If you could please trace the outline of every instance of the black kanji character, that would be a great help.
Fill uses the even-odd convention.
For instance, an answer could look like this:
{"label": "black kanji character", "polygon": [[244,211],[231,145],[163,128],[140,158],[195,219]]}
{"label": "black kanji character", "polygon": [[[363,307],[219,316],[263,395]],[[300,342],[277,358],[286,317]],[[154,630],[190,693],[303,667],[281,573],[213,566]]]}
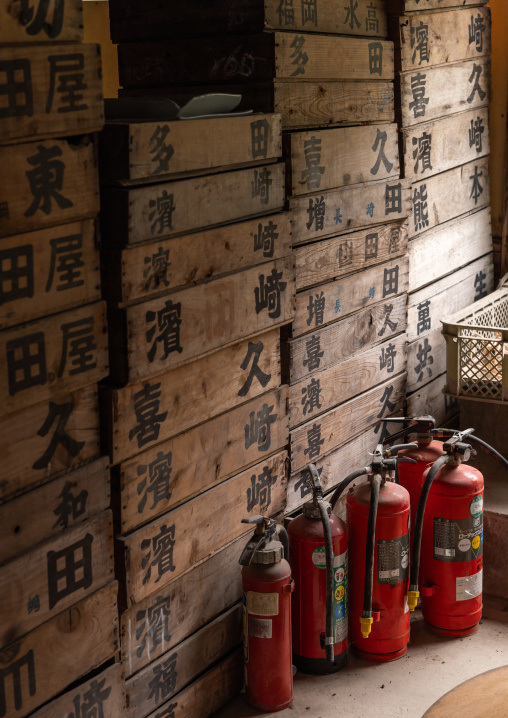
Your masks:
{"label": "black kanji character", "polygon": [[105,688],[106,678],[101,679],[103,680],[93,679],[91,682],[87,691],[85,691],[82,698],[79,694],[73,698],[74,712],[69,713],[69,718],[108,718],[104,711],[104,704],[108,699],[112,689],[110,686]]}
{"label": "black kanji character", "polygon": [[259,275],[259,287],[254,288],[255,298],[255,310],[257,315],[264,309],[268,309],[268,316],[273,319],[279,318],[281,313],[281,295],[286,288],[287,282],[282,282],[283,272],[279,272],[273,267],[271,274],[265,278],[264,274]]}
{"label": "black kanji character", "polygon": [[[149,310],[145,313],[145,318],[147,325],[154,324],[150,328],[146,330],[146,340],[148,344],[152,342],[151,346],[147,353],[148,362],[153,362],[157,352],[157,344],[160,343],[162,347],[162,353],[161,360],[165,360],[171,353],[175,352],[182,353],[183,349],[180,343],[181,309],[181,302],[175,303],[171,300],[167,300],[163,308],[157,311]],[[159,333],[155,336],[157,329]]]}
{"label": "black kanji character", "polygon": [[323,291],[318,295],[309,295],[309,303],[307,307],[309,314],[307,321],[309,327],[313,320],[316,327],[324,323],[324,314],[326,299]]}
{"label": "black kanji character", "polygon": [[346,16],[343,24],[349,24],[351,30],[353,30],[356,23],[356,28],[360,28],[360,23],[356,15],[356,12],[358,8],[358,2],[355,0],[349,0],[349,6],[345,6],[344,8],[346,11]]}
{"label": "black kanji character", "polygon": [[[28,693],[31,698],[36,694],[36,678],[34,652],[31,648],[27,653],[14,660],[4,667],[0,667],[0,715],[2,718],[8,715],[7,708],[8,686],[12,684],[14,707],[16,711],[21,711],[23,704],[23,690],[28,684]],[[22,677],[22,669],[26,667],[28,681]]]}
{"label": "black kanji character", "polygon": [[41,458],[34,462],[32,468],[38,470],[46,469],[49,465],[58,446],[62,445],[66,452],[73,458],[77,457],[85,445],[85,441],[79,442],[72,438],[66,431],[66,426],[73,409],[72,401],[60,404],[49,401],[48,414],[43,424],[37,433],[39,436],[44,437],[48,434],[56,419],[58,419],[57,425],[48,447]]}
{"label": "black kanji character", "polygon": [[476,274],[475,279],[474,286],[476,291],[475,293],[474,302],[488,295],[486,281],[487,275],[482,269],[480,272]]}
{"label": "black kanji character", "polygon": [[152,670],[153,676],[152,680],[148,684],[150,692],[146,701],[153,701],[157,705],[163,702],[173,694],[175,690],[177,678],[177,662],[178,654],[175,652],[160,664],[156,665]]}
{"label": "black kanji character", "polygon": [[151,174],[156,175],[170,172],[170,162],[174,154],[174,149],[172,145],[166,141],[170,132],[170,127],[167,125],[158,125],[149,142],[149,154],[153,155],[151,162],[157,164]]}
{"label": "black kanji character", "polygon": [[318,18],[317,17],[317,0],[301,0],[302,24],[303,26],[308,22],[312,24],[317,27]]}
{"label": "black kanji character", "polygon": [[18,392],[39,385],[44,385],[47,381],[47,371],[44,332],[36,332],[31,334],[9,340],[6,344],[7,373],[8,377],[9,393],[12,397]]}
{"label": "black kanji character", "polygon": [[414,175],[418,174],[419,166],[421,161],[421,173],[423,174],[428,169],[432,170],[431,157],[431,148],[432,136],[425,131],[421,136],[412,138],[412,143],[415,148],[413,151],[413,159],[417,161],[414,166]]}
{"label": "black kanji character", "polygon": [[157,577],[154,582],[157,584],[166,573],[175,571],[175,566],[173,560],[173,552],[175,544],[175,525],[170,526],[162,525],[158,534],[151,539],[143,539],[140,547],[142,551],[147,551],[141,562],[142,569],[146,571],[142,581],[144,586],[151,579],[152,568],[157,568]]}
{"label": "black kanji character", "polygon": [[244,426],[245,440],[245,449],[249,449],[252,445],[257,443],[258,447],[258,451],[263,452],[269,450],[271,443],[271,425],[277,421],[277,414],[273,414],[274,405],[269,406],[265,402],[258,412],[250,412],[249,417],[249,423]]}
{"label": "black kanji character", "polygon": [[478,166],[475,166],[473,175],[468,178],[473,181],[470,197],[474,199],[475,205],[476,206],[479,198],[483,192],[483,188],[480,183],[480,179],[483,175],[483,172],[478,172]]}
{"label": "black kanji character", "polygon": [[400,233],[400,229],[396,228],[391,228],[390,233],[389,245],[388,250],[389,254],[395,253],[399,251]]}
{"label": "black kanji character", "polygon": [[304,152],[306,167],[301,173],[302,181],[304,181],[308,190],[319,189],[321,181],[321,176],[325,171],[325,167],[321,165],[321,149],[322,139],[317,139],[314,135],[309,139],[304,141]]}
{"label": "black kanji character", "polygon": [[307,413],[311,413],[316,409],[321,409],[322,407],[320,402],[321,394],[320,380],[318,379],[312,378],[307,386],[303,387],[301,391],[302,395],[301,403],[303,407],[303,412],[305,417]]}
{"label": "black kanji character", "polygon": [[390,320],[390,316],[393,310],[393,304],[383,305],[384,317],[384,322],[383,326],[378,333],[378,336],[383,336],[386,330],[387,325],[391,331],[394,332],[398,326],[398,322],[394,322]]}
{"label": "black kanji character", "polygon": [[43,30],[49,39],[56,39],[62,31],[64,15],[65,0],[54,0],[52,11],[52,22],[47,21],[50,4],[49,0],[38,0],[37,12],[31,5],[32,0],[20,0],[20,11],[19,20],[24,27],[28,36],[35,36]]}
{"label": "black kanji character", "polygon": [[[383,394],[380,400],[382,407],[377,416],[378,420],[384,416],[385,412],[390,413],[395,410],[396,405],[389,400],[393,392],[393,386],[385,387]],[[381,430],[378,440],[381,444],[388,435],[389,437],[389,431],[386,422],[378,422],[373,430],[377,434]]]}
{"label": "black kanji character", "polygon": [[411,91],[413,99],[409,104],[409,108],[413,113],[415,119],[422,117],[425,117],[426,112],[426,108],[430,100],[426,95],[426,75],[420,72],[419,72],[411,76]]}
{"label": "black kanji character", "polygon": [[422,381],[424,374],[424,369],[427,368],[428,376],[432,377],[432,371],[430,367],[433,363],[433,357],[431,353],[432,349],[427,337],[423,341],[423,343],[418,343],[418,350],[416,356],[418,363],[414,368],[414,370],[417,375],[417,382]]}
{"label": "black kanji character", "polygon": [[306,52],[302,51],[302,49],[305,43],[305,37],[296,35],[295,36],[290,46],[294,51],[290,58],[293,60],[291,64],[297,67],[290,77],[294,77],[301,74],[305,75],[305,66],[308,61],[308,56]]}
{"label": "black kanji character", "polygon": [[339,245],[339,267],[341,268],[353,265],[353,242],[346,240]]}
{"label": "black kanji character", "polygon": [[431,327],[431,321],[430,310],[431,300],[426,300],[417,305],[418,315],[417,334],[418,336],[426,331],[430,331]]}
{"label": "black kanji character", "polygon": [[258,223],[258,230],[253,234],[254,242],[254,251],[263,250],[263,256],[269,258],[273,257],[275,242],[279,235],[277,231],[277,225],[270,220],[264,227],[262,223]]}
{"label": "black kanji character", "polygon": [[[46,109],[46,113],[51,113],[56,92],[59,96],[59,106],[56,112],[61,113],[75,112],[88,109],[88,105],[82,102],[83,98],[83,93],[88,87],[85,81],[85,59],[83,53],[72,53],[74,54],[51,55],[47,57],[50,65],[50,84]],[[56,86],[57,78],[59,84]]]}
{"label": "black kanji character", "polygon": [[261,204],[269,204],[269,198],[270,188],[272,184],[271,173],[272,171],[265,167],[260,170],[254,169],[253,181],[251,182],[252,194],[252,198],[259,197]]}
{"label": "black kanji character", "polygon": [[160,406],[161,386],[160,382],[152,385],[148,382],[143,385],[143,389],[134,394],[133,398],[137,424],[129,433],[129,440],[131,441],[136,438],[139,449],[152,442],[158,440],[161,425],[166,419],[168,412],[159,413]]}
{"label": "black kanji character", "polygon": [[137,495],[142,495],[138,505],[138,513],[143,513],[146,505],[149,494],[152,494],[152,504],[150,507],[150,511],[154,510],[161,501],[168,501],[171,497],[171,484],[170,482],[172,470],[172,452],[166,452],[158,451],[155,459],[147,465],[139,465],[137,471],[138,477],[143,477],[137,486]]}
{"label": "black kanji character", "polygon": [[68,376],[72,376],[92,370],[97,367],[97,362],[94,353],[97,348],[94,335],[94,317],[92,316],[72,322],[61,325],[62,337],[62,350],[61,359],[58,371],[58,377],[63,376],[66,367],[67,357],[71,360],[71,368]]}
{"label": "black kanji character", "polygon": [[314,423],[307,431],[307,447],[304,451],[304,454],[308,456],[309,461],[312,461],[320,455],[321,451],[321,447],[324,443],[324,439],[321,438],[321,425]]}
{"label": "black kanji character", "polygon": [[475,48],[478,53],[482,53],[483,49],[483,34],[486,29],[482,16],[479,13],[476,18],[472,14],[469,29],[469,44],[475,43]]}
{"label": "black kanji character", "polygon": [[392,213],[400,214],[402,211],[402,184],[400,183],[394,185],[386,185],[385,192],[385,215]]}
{"label": "black kanji character", "polygon": [[165,598],[157,596],[154,604],[147,609],[138,610],[136,614],[136,638],[138,645],[136,652],[137,657],[141,658],[148,644],[148,657],[152,656],[159,646],[163,646],[171,640],[171,636],[169,632],[169,622],[171,599],[169,596]]}
{"label": "black kanji character", "polygon": [[249,341],[246,356],[239,368],[245,371],[249,365],[252,357],[252,364],[246,381],[238,393],[239,396],[246,396],[250,390],[254,377],[258,380],[262,387],[266,387],[272,375],[264,373],[259,366],[259,359],[264,347],[263,342],[261,341],[254,343]]}
{"label": "black kanji character", "polygon": [[269,126],[267,119],[263,119],[252,122],[250,126],[251,128],[251,137],[252,159],[256,159],[259,157],[266,160],[268,148]]}
{"label": "black kanji character", "polygon": [[482,150],[482,134],[484,133],[485,129],[483,124],[483,120],[479,117],[475,120],[471,120],[471,125],[469,131],[469,147],[475,146],[476,152],[481,154]]}
{"label": "black kanji character", "polygon": [[273,467],[264,466],[260,475],[253,474],[250,479],[251,481],[251,487],[247,489],[247,511],[251,512],[255,506],[260,506],[260,512],[265,513],[271,505],[271,492],[272,486],[276,484],[277,476],[272,474],[275,472]]}
{"label": "black kanji character", "polygon": [[415,64],[417,55],[418,55],[418,65],[421,66],[422,62],[429,63],[430,57],[428,41],[428,25],[424,24],[421,19],[420,22],[415,28],[413,25],[413,20],[410,20],[410,46],[413,51],[412,58],[412,63]]}
{"label": "black kanji character", "polygon": [[56,145],[50,148],[43,145],[37,145],[38,153],[28,158],[27,162],[35,168],[25,172],[33,198],[33,202],[24,214],[27,218],[33,216],[38,209],[48,215],[52,212],[52,199],[60,209],[67,209],[74,206],[72,201],[65,197],[60,193],[63,187],[65,164],[56,158],[62,156],[62,149]]}
{"label": "black kanji character", "polygon": [[426,184],[422,184],[419,188],[414,188],[413,203],[413,218],[415,231],[419,231],[429,226],[428,205],[428,201],[427,188]]}
{"label": "black kanji character", "polygon": [[279,24],[285,27],[295,25],[295,12],[293,6],[293,0],[280,0],[280,3],[278,7],[277,12],[279,16]]}
{"label": "black kanji character", "polygon": [[379,236],[377,232],[366,235],[365,242],[365,261],[376,259],[378,256],[378,246]]}
{"label": "black kanji character", "polygon": [[380,362],[380,369],[382,370],[386,367],[388,373],[393,373],[394,369],[394,363],[397,352],[394,344],[390,343],[388,347],[384,347],[381,349]]}
{"label": "black kanji character", "polygon": [[69,517],[75,520],[86,513],[88,495],[88,491],[84,489],[80,491],[78,495],[74,496],[72,492],[73,483],[67,480],[59,496],[61,502],[52,513],[58,518],[52,528],[59,526],[64,529],[69,526]]}
{"label": "black kanji character", "polygon": [[146,281],[144,287],[147,292],[152,286],[155,289],[162,285],[166,287],[170,286],[170,282],[167,278],[167,273],[171,263],[169,260],[170,250],[159,247],[157,252],[144,258],[145,270],[144,268],[143,276]]}
{"label": "black kanji character", "polygon": [[382,76],[383,44],[379,42],[373,42],[368,44],[369,62],[369,74],[372,75],[376,74]]}
{"label": "black kanji character", "polygon": [[149,215],[149,221],[152,222],[150,229],[151,234],[163,234],[165,229],[170,232],[173,228],[172,221],[173,214],[176,209],[174,202],[174,194],[168,194],[167,190],[163,190],[160,196],[149,201],[149,207],[152,211]]}
{"label": "black kanji character", "polygon": [[309,372],[311,372],[318,368],[319,368],[321,359],[324,354],[320,347],[320,335],[312,335],[306,342],[306,357],[303,361],[303,365],[307,367]]}
{"label": "black kanji character", "polygon": [[323,231],[326,208],[324,197],[322,195],[320,198],[315,200],[313,198],[309,198],[309,205],[307,211],[309,218],[306,224],[307,229],[310,229],[314,223],[314,231]]}
{"label": "black kanji character", "polygon": [[58,551],[49,551],[47,555],[47,564],[49,607],[50,611],[61,600],[80,589],[87,590],[92,584],[93,577],[92,556],[92,545],[94,538],[91,534],[87,533],[82,539]]}
{"label": "black kanji character", "polygon": [[379,150],[376,162],[369,172],[373,175],[377,175],[380,168],[381,162],[383,163],[386,171],[388,174],[393,169],[393,165],[387,158],[384,150],[387,140],[387,135],[386,131],[381,131],[378,127],[375,141],[371,148],[374,153]]}
{"label": "black kanji character", "polygon": [[0,102],[0,119],[12,117],[21,117],[23,116],[32,117],[34,112],[33,105],[33,92],[30,59],[20,59],[0,60],[0,81],[0,98],[6,98]]}
{"label": "black kanji character", "polygon": [[483,71],[483,67],[480,65],[477,66],[474,62],[473,65],[473,69],[471,75],[468,80],[470,84],[474,82],[472,92],[467,99],[467,101],[470,105],[473,102],[475,95],[477,92],[481,102],[485,99],[487,93],[481,88],[479,81]]}
{"label": "black kanji character", "polygon": [[5,303],[25,298],[30,298],[34,296],[34,274],[33,245],[27,244],[11,248],[0,249],[0,306]]}
{"label": "black kanji character", "polygon": [[397,294],[398,288],[399,264],[394,267],[390,268],[384,268],[383,289],[383,299],[390,294]]}
{"label": "black kanji character", "polygon": [[379,20],[377,17],[377,8],[372,2],[371,5],[367,6],[366,29],[367,33],[371,32],[375,33],[379,33]]}
{"label": "black kanji character", "polygon": [[58,276],[58,283],[55,290],[58,292],[79,287],[84,285],[85,281],[82,275],[82,269],[85,265],[83,258],[83,238],[81,234],[55,238],[50,240],[51,250],[50,268],[45,290],[47,293],[51,290],[56,273]]}

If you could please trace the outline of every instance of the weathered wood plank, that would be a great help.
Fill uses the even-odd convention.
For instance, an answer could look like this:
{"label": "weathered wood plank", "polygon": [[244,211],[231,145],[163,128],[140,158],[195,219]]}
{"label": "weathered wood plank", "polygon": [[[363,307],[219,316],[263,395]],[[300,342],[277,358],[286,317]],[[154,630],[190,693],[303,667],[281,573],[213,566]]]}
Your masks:
{"label": "weathered wood plank", "polygon": [[[401,374],[385,383],[325,413],[317,421],[312,420],[291,432],[291,473],[298,472],[310,462],[340,446],[359,434],[381,418],[398,412],[403,408],[406,385],[406,374]],[[376,426],[377,432],[381,435],[382,424],[378,422]]]}
{"label": "weathered wood plank", "polygon": [[331,236],[336,236],[352,230],[387,222],[406,219],[411,213],[411,198],[410,181],[406,179],[368,183],[316,194],[310,197],[302,197],[291,199],[289,203],[292,217],[292,232],[293,246]]}
{"label": "weathered wood plank", "polygon": [[238,604],[224,614],[205,626],[180,644],[151,663],[145,668],[127,681],[126,686],[129,707],[125,715],[129,718],[144,718],[149,713],[159,708],[187,685],[212,665],[223,658],[238,646],[242,639],[243,608]]}
{"label": "weathered wood plank", "polygon": [[242,518],[259,513],[274,515],[283,510],[285,505],[287,482],[287,452],[282,451],[173,510],[126,537],[119,539],[124,555],[127,603],[133,605],[172,581],[195,564],[211,555],[225,544],[245,534],[245,524],[240,523]]}
{"label": "weathered wood plank", "polygon": [[443,393],[446,383],[446,373],[429,382],[407,397],[407,402],[408,416],[413,416],[432,415],[436,420],[437,426],[441,426],[458,413],[459,407],[457,398],[448,396]]}
{"label": "weathered wood plank", "polygon": [[69,685],[109,659],[118,651],[117,582],[112,582],[76,605],[55,617],[0,652],[0,662],[3,672],[5,694],[4,698],[3,715],[12,718],[23,718],[62,691]]}
{"label": "weathered wood plank", "polygon": [[446,9],[456,7],[461,7],[482,6],[489,0],[387,0],[387,10],[388,14],[401,14],[405,12],[420,12],[428,10],[435,10]]}
{"label": "weathered wood plank", "polygon": [[75,710],[87,710],[87,706],[94,703],[94,697],[98,692],[101,696],[101,702],[104,718],[122,718],[126,715],[125,700],[125,686],[122,673],[122,667],[119,663],[106,669],[102,672],[61,696],[37,711],[31,718],[70,718],[75,716]]}
{"label": "weathered wood plank", "polygon": [[117,463],[182,432],[281,385],[280,364],[280,345],[279,330],[275,329],[257,337],[257,342],[244,341],[173,370],[150,381],[134,383],[120,389],[105,387],[102,394],[104,423],[108,425],[107,446],[112,463]]}
{"label": "weathered wood plank", "polygon": [[51,537],[106,510],[109,505],[110,491],[108,457],[104,457],[51,482],[42,487],[0,506],[0,564]]}
{"label": "weathered wood plank", "polygon": [[432,330],[428,333],[407,345],[407,365],[408,369],[407,378],[407,394],[417,391],[422,386],[446,371],[446,342],[441,332],[441,326]]}
{"label": "weathered wood plank", "polygon": [[408,261],[406,256],[384,264],[372,267],[361,272],[298,293],[296,299],[296,313],[292,328],[293,334],[295,338],[338,320],[347,315],[374,304],[382,299],[392,300],[396,295],[407,291],[408,281]]}
{"label": "weathered wood plank", "polygon": [[169,584],[158,588],[156,592],[126,610],[121,616],[121,642],[122,658],[126,674],[130,676],[174,647],[190,635],[240,600],[242,594],[241,579],[241,572],[238,567],[238,559],[247,540],[242,536]]}
{"label": "weathered wood plank", "polygon": [[243,653],[239,649],[223,660],[216,666],[195,681],[169,701],[150,714],[147,718],[206,718],[235,696],[241,690],[243,683]]}
{"label": "weathered wood plank", "polygon": [[[294,257],[287,257],[177,292],[117,311],[122,317],[125,331],[115,333],[110,340],[110,377],[121,382],[133,381],[156,375],[245,338],[291,322],[294,316],[295,294],[295,280]],[[111,315],[110,322],[115,323],[115,314]]]}
{"label": "weathered wood plank", "polygon": [[193,0],[180,5],[162,6],[155,0],[141,3],[137,0],[111,0],[110,7],[111,31],[113,42],[164,40],[170,37],[195,37],[224,34],[226,30],[234,33],[258,32],[266,28],[347,35],[379,37],[387,37],[386,11],[383,0],[355,0],[352,10],[341,0],[318,0],[309,8],[297,4],[280,4],[280,0],[242,0],[231,7],[231,0],[215,0],[213,7],[205,0]]}
{"label": "weathered wood plank", "polygon": [[287,212],[200,232],[193,234],[130,247],[120,251],[103,252],[103,272],[109,281],[103,283],[103,290],[111,301],[127,304],[166,291],[253,266],[291,255],[291,234],[290,217]]}
{"label": "weathered wood plank", "polygon": [[409,238],[414,237],[424,231],[462,215],[490,204],[489,158],[486,157],[412,184],[413,203],[413,214],[409,224]]}
{"label": "weathered wood plank", "polygon": [[375,346],[406,329],[406,311],[407,295],[403,294],[385,303],[379,303],[321,329],[289,342],[290,362],[290,380],[292,384],[319,370],[323,370],[339,363],[365,349]]}
{"label": "weathered wood plank", "polygon": [[106,511],[101,514],[69,529],[60,535],[50,539],[32,550],[4,564],[0,572],[0,609],[2,617],[0,636],[0,646],[7,645],[100,588],[114,578],[113,554],[113,527],[111,511]]}
{"label": "weathered wood plank", "polygon": [[126,533],[232,476],[242,469],[283,448],[288,442],[287,387],[283,386],[163,443],[124,462],[118,467],[120,488],[121,532]]}
{"label": "weathered wood plank", "polygon": [[79,42],[83,41],[83,19],[82,0],[63,0],[55,5],[54,13],[48,13],[48,7],[42,5],[37,8],[24,9],[24,5],[20,1],[0,0],[0,44],[31,43]]}
{"label": "weathered wood plank", "polygon": [[[287,150],[288,164],[290,171],[287,178],[288,192],[294,196],[316,191],[322,191],[342,186],[367,182],[377,179],[398,178],[400,171],[398,151],[398,141],[397,124],[386,124],[327,129],[321,130],[296,132],[285,135]],[[377,163],[381,145],[383,146],[383,160]]]}
{"label": "weathered wood plank", "polygon": [[401,88],[402,124],[404,128],[430,121],[466,110],[488,106],[490,99],[490,58],[481,57],[470,60],[405,73],[401,73]]}
{"label": "weathered wood plank", "polygon": [[282,156],[281,117],[274,114],[244,117],[229,117],[198,119],[192,121],[144,122],[108,122],[99,137],[100,167],[101,182],[126,184],[143,181],[160,181],[169,177],[179,177],[193,173],[203,173],[274,160]]}
{"label": "weathered wood plank", "polygon": [[408,300],[408,313],[407,336],[408,341],[412,342],[431,330],[441,328],[441,318],[456,312],[490,293],[494,288],[494,267],[491,254],[488,254],[447,276],[409,295]]}
{"label": "weathered wood plank", "polygon": [[[466,217],[451,221],[429,231],[409,242],[408,254],[409,258],[409,291],[413,292],[490,252],[492,248],[491,227],[491,216],[490,209],[486,208]],[[436,248],[439,248],[439,261],[436,261]]]}
{"label": "weathered wood plank", "polygon": [[105,301],[93,304],[15,327],[0,332],[0,417],[34,404],[97,382],[108,374],[108,359],[106,309]]}
{"label": "weathered wood plank", "polygon": [[[277,211],[283,208],[285,199],[284,188],[284,163],[278,163],[261,167],[233,171],[214,175],[128,189],[118,188],[104,188],[102,194],[102,239],[106,247],[130,244],[187,233],[211,226]],[[229,202],[217,202],[218,197],[227,197]]]}
{"label": "weathered wood plank", "polygon": [[296,291],[352,273],[406,254],[407,250],[407,242],[408,222],[382,225],[313,243],[305,246],[295,247],[296,269]]}
{"label": "weathered wood plank", "polygon": [[418,180],[440,173],[452,168],[471,162],[479,157],[487,155],[490,150],[488,109],[482,108],[439,119],[433,122],[424,124],[401,131],[402,139],[405,176]]}
{"label": "weathered wood plank", "polygon": [[289,392],[289,423],[291,429],[320,415],[339,404],[343,403],[406,370],[405,335],[402,334],[385,342],[379,346],[368,349],[336,365],[315,374],[311,377],[291,385]]}
{"label": "weathered wood plank", "polygon": [[95,224],[92,219],[80,222],[0,239],[0,329],[92,302],[100,299],[99,251],[95,239]]}
{"label": "weathered wood plank", "polygon": [[[50,140],[0,147],[0,237],[7,237],[15,234],[37,230],[50,226],[68,223],[82,218],[93,217],[99,212],[99,184],[93,136],[84,135],[77,142],[66,140]],[[41,172],[53,172],[58,180],[58,186],[49,190],[39,189],[39,178]]]}
{"label": "weathered wood plank", "polygon": [[418,15],[400,18],[400,46],[402,70],[421,70],[429,66],[452,63],[457,61],[476,58],[483,55],[489,56],[491,51],[491,20],[489,8],[479,8],[472,10],[467,8],[440,13],[419,13]]}
{"label": "weathered wood plank", "polygon": [[[39,137],[43,138],[76,135],[100,130],[104,123],[100,46],[91,44],[53,45],[49,46],[14,45],[9,47],[0,47],[0,65],[2,69],[2,94],[5,98],[0,116],[0,145]],[[45,157],[46,163],[54,157]],[[59,191],[57,182],[53,189]]]}

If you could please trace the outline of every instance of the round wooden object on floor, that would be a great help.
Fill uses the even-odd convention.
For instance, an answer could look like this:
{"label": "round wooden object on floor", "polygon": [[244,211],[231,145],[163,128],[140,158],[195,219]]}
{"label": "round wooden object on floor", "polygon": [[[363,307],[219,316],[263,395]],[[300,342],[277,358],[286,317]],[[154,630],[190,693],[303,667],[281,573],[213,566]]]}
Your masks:
{"label": "round wooden object on floor", "polygon": [[446,694],[438,701],[424,714],[423,718],[458,718],[464,716],[474,716],[474,718],[505,718],[508,714],[508,665],[503,667],[491,670],[465,682]]}

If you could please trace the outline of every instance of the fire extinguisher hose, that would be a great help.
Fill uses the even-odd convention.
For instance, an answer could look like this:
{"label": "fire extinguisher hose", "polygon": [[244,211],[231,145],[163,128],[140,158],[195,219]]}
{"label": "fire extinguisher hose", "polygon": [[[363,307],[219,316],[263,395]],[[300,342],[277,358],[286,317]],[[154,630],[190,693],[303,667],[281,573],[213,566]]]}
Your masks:
{"label": "fire extinguisher hose", "polygon": [[323,527],[325,546],[326,568],[326,618],[325,643],[326,659],[333,663],[335,659],[334,640],[334,554],[330,521],[327,509],[327,505],[322,499],[318,499],[317,503],[319,510]]}
{"label": "fire extinguisher hose", "polygon": [[341,495],[350,483],[351,483],[356,479],[370,472],[370,467],[363,467],[355,471],[350,474],[338,485],[333,494],[330,500],[330,503],[332,507],[332,512]]}
{"label": "fire extinguisher hose", "polygon": [[375,474],[371,480],[371,491],[367,530],[364,590],[364,599],[362,616],[360,618],[362,637],[367,638],[370,633],[373,621],[372,616],[372,604],[373,582],[374,566],[375,544],[375,535],[380,487],[382,479],[379,474]]}

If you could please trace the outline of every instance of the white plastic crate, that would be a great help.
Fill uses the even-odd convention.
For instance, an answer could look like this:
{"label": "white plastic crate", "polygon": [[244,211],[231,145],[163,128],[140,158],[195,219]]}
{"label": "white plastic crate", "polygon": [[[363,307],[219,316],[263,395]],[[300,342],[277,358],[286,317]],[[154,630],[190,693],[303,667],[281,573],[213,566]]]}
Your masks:
{"label": "white plastic crate", "polygon": [[466,308],[442,319],[442,332],[446,340],[447,350],[447,382],[445,393],[455,396],[501,403],[508,401],[508,282],[505,277],[501,288]]}

